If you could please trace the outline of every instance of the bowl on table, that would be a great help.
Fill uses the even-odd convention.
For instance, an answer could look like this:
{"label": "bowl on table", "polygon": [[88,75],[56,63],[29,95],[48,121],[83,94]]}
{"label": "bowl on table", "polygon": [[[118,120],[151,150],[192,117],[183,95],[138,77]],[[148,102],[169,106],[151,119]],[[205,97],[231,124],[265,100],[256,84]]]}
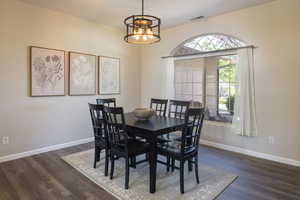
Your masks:
{"label": "bowl on table", "polygon": [[134,110],[133,113],[135,117],[139,120],[149,120],[154,114],[155,116],[155,111],[152,109],[142,108],[138,108]]}

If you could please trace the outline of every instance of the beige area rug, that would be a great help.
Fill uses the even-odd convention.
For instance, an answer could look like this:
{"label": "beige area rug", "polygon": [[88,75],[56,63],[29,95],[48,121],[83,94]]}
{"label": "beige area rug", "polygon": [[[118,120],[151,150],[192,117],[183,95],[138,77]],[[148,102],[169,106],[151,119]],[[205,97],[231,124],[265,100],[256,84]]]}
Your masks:
{"label": "beige area rug", "polygon": [[199,166],[199,172],[200,184],[196,184],[194,172],[188,172],[187,166],[185,170],[185,194],[180,194],[179,179],[179,170],[167,173],[164,165],[158,164],[157,169],[156,193],[154,194],[149,193],[149,165],[146,163],[139,164],[136,169],[130,168],[130,175],[129,190],[124,190],[125,172],[125,163],[123,158],[115,162],[114,178],[111,180],[107,177],[104,176],[104,154],[101,155],[101,160],[98,164],[96,169],[93,168],[93,160],[94,150],[89,150],[87,151],[81,152],[62,157],[69,164],[98,185],[116,197],[121,200],[182,200],[213,200],[225,190],[237,177],[237,176],[221,170],[209,167],[200,163]]}

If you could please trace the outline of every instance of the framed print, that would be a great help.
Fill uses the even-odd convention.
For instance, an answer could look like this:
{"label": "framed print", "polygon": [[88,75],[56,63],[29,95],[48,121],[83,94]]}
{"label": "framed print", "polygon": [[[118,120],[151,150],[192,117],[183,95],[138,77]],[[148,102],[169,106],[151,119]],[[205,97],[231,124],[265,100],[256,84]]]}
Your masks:
{"label": "framed print", "polygon": [[61,50],[30,46],[30,67],[31,87],[30,92],[32,97],[53,96],[65,96],[65,51]]}
{"label": "framed print", "polygon": [[120,58],[102,57],[100,55],[99,60],[99,68],[100,66],[99,73],[99,93],[104,95],[107,94],[120,94]]}
{"label": "framed print", "polygon": [[75,52],[70,52],[69,55],[69,95],[73,96],[78,95],[96,95],[96,86],[97,82],[96,75],[96,63],[97,57],[94,55]]}

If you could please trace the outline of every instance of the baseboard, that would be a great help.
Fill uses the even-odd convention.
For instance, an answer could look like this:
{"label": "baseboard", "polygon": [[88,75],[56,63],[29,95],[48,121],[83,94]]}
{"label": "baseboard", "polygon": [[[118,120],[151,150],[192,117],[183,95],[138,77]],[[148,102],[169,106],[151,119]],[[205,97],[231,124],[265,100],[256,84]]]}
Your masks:
{"label": "baseboard", "polygon": [[[298,167],[300,167],[300,161],[295,160],[291,159],[258,152],[250,150],[223,144],[213,142],[206,140],[201,140],[200,142],[201,144],[221,149],[234,152],[243,154],[255,157],[273,161],[290,165]],[[88,138],[74,141],[66,143],[55,145],[29,151],[13,154],[1,157],[0,158],[0,163],[25,157],[47,152],[61,149],[86,143],[91,142],[95,139],[92,137]]]}
{"label": "baseboard", "polygon": [[200,144],[201,144],[217,148],[242,154],[259,158],[273,161],[290,165],[298,167],[300,167],[300,161],[273,155],[269,154],[262,153],[250,150],[223,144],[213,142],[205,140],[200,140]]}
{"label": "baseboard", "polygon": [[54,145],[41,148],[29,151],[13,154],[1,157],[0,158],[0,163],[8,161],[17,159],[34,155],[47,152],[69,147],[86,143],[91,142],[95,139],[92,137],[90,138],[88,138],[74,141],[61,144]]}

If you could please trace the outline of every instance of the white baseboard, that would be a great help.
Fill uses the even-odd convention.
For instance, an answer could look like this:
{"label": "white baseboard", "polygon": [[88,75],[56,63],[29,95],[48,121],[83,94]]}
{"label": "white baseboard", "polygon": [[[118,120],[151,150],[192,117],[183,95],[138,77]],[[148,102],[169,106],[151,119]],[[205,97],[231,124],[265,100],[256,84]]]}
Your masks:
{"label": "white baseboard", "polygon": [[[291,159],[258,152],[250,150],[223,144],[213,142],[205,140],[200,140],[200,143],[204,145],[210,146],[221,149],[234,152],[243,154],[255,157],[273,161],[290,165],[298,167],[300,167],[300,161],[295,160]],[[61,149],[69,147],[86,143],[91,142],[95,139],[92,137],[88,138],[74,141],[66,143],[55,145],[29,151],[13,154],[1,157],[0,158],[0,163],[25,157],[47,152]]]}
{"label": "white baseboard", "polygon": [[290,165],[298,167],[300,167],[300,161],[273,155],[269,154],[262,153],[246,149],[241,148],[239,147],[231,146],[223,144],[213,142],[205,140],[200,140],[200,144],[201,144],[225,150],[234,152],[251,156],[259,158],[273,161]]}
{"label": "white baseboard", "polygon": [[92,137],[90,138],[88,138],[74,141],[61,144],[54,145],[41,148],[24,152],[13,154],[1,157],[0,158],[0,163],[8,161],[17,159],[34,155],[47,152],[69,147],[86,143],[94,141],[94,138]]}

